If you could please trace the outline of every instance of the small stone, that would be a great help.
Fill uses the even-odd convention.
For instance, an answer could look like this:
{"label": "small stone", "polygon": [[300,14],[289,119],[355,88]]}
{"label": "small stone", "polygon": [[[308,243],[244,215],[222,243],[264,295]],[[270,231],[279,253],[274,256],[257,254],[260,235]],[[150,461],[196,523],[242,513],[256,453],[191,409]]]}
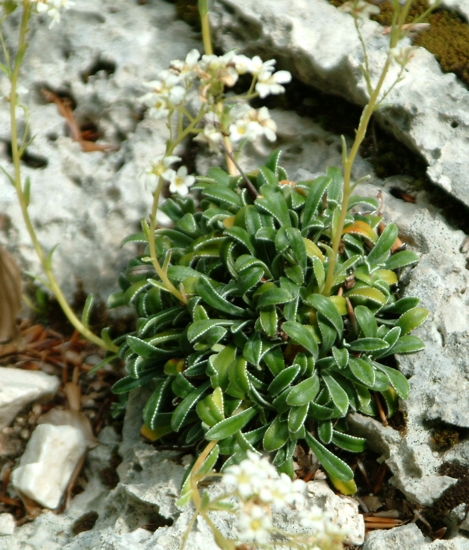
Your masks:
{"label": "small stone", "polygon": [[365,528],[363,516],[359,514],[358,503],[350,497],[342,497],[335,494],[324,481],[311,481],[307,483],[308,500],[311,505],[315,505],[332,515],[332,519],[336,523],[338,527],[346,533],[345,543],[353,545],[363,545],[365,534]]}
{"label": "small stone", "polygon": [[0,516],[0,536],[13,535],[16,525],[14,518],[11,514],[6,513],[2,513]]}
{"label": "small stone", "polygon": [[12,368],[8,368],[0,367],[0,380],[2,381],[0,389],[0,428],[4,428],[10,425],[21,409],[30,403],[39,400],[44,400],[52,398],[57,391],[60,381],[56,376],[51,376],[39,371],[31,371]]}
{"label": "small stone", "polygon": [[40,424],[34,431],[23,455],[19,467],[12,473],[12,482],[15,488],[25,495],[47,508],[52,509],[57,508],[68,485],[76,467],[86,450],[87,444],[81,430],[71,426],[55,426],[48,424]]}

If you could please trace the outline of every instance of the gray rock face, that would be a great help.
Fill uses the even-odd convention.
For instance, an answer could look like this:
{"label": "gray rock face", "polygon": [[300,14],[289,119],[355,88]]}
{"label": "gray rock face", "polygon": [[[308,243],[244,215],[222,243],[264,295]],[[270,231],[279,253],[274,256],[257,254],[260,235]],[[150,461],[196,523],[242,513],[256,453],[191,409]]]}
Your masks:
{"label": "gray rock face", "polygon": [[[183,22],[176,20],[175,7],[162,0],[140,4],[123,0],[82,0],[63,14],[61,22],[49,31],[49,17],[32,17],[30,43],[21,72],[20,84],[29,91],[19,98],[30,110],[30,132],[35,139],[28,149],[29,153],[47,162],[47,167],[35,169],[23,164],[23,179],[31,177],[30,215],[46,253],[59,243],[54,255],[54,270],[68,295],[74,291],[77,277],[82,280],[87,291],[100,293],[104,297],[116,288],[116,275],[131,254],[130,248],[122,250],[118,246],[124,237],[138,229],[139,221],[151,209],[151,197],[139,179],[153,156],[163,153],[167,134],[165,122],[140,121],[141,107],[136,99],[147,91],[143,82],[152,80],[174,58],[184,58],[187,52],[198,45],[192,38],[192,31]],[[14,191],[4,174],[0,172],[0,211],[3,215],[0,231],[0,242],[13,251],[22,268],[38,275],[42,274],[23,222]],[[40,89],[44,86],[55,91],[67,92],[76,102],[75,116],[80,123],[93,122],[103,134],[100,142],[118,146],[119,151],[84,153],[68,135],[64,118],[60,116],[55,105],[44,102]],[[10,140],[9,103],[2,100],[0,110],[0,165],[11,174],[12,168],[5,144]],[[6,29],[8,43],[13,47],[16,33],[12,23]],[[0,96],[8,96],[7,78],[0,80]],[[24,119],[19,113],[19,127],[24,129]]]}
{"label": "gray rock face", "polygon": [[[287,0],[221,0],[214,5],[212,19],[218,45],[225,51],[235,48],[246,54],[260,53],[276,59],[302,81],[326,92],[340,95],[357,104],[364,105],[367,97],[366,86],[360,68],[363,56],[352,17],[339,11],[324,0],[313,0],[309,2],[291,2]],[[375,114],[379,121],[398,138],[423,157],[428,164],[427,173],[432,181],[469,206],[469,189],[465,164],[456,160],[467,157],[469,147],[466,137],[469,124],[469,93],[453,74],[443,74],[433,56],[420,47],[405,70],[405,76],[386,99],[386,105]],[[388,41],[380,25],[371,21],[361,21],[362,33],[368,49],[372,82],[376,82],[387,55]],[[386,84],[391,84],[397,73],[397,66],[390,74]]]}

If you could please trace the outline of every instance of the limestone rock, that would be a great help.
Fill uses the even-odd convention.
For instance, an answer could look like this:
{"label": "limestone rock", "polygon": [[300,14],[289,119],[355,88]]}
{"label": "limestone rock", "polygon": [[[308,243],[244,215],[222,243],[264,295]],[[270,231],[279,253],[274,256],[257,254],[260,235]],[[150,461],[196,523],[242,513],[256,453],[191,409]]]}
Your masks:
{"label": "limestone rock", "polygon": [[60,383],[59,379],[55,376],[51,376],[41,371],[33,371],[11,368],[0,367],[0,429],[9,426],[21,409],[30,403],[40,400],[46,400],[52,398],[55,394]]}
{"label": "limestone rock", "polygon": [[[31,179],[30,216],[46,253],[59,243],[53,259],[54,272],[69,297],[75,289],[76,277],[82,280],[86,291],[106,296],[117,288],[116,277],[133,252],[131,245],[121,250],[119,244],[125,236],[138,230],[139,220],[147,215],[151,207],[151,197],[140,180],[151,159],[164,152],[167,133],[164,121],[141,120],[142,107],[137,98],[148,91],[143,82],[150,81],[175,58],[184,58],[192,48],[201,46],[193,38],[193,32],[185,23],[177,20],[174,6],[162,0],[140,3],[123,0],[81,0],[63,14],[60,23],[49,31],[47,17],[32,17],[28,49],[20,75],[20,84],[29,91],[20,100],[30,109],[30,134],[34,139],[27,152],[47,166],[39,168],[23,163],[22,177]],[[0,244],[8,246],[24,270],[43,275],[25,227],[13,188],[0,171],[0,211],[3,217],[0,226]],[[79,124],[93,122],[103,134],[100,142],[118,146],[118,151],[84,153],[68,135],[64,118],[60,116],[54,104],[45,103],[40,91],[42,86],[67,93],[78,104],[74,112]],[[9,102],[1,101],[0,106],[0,166],[12,174],[12,166],[5,143],[9,140]],[[8,44],[14,47],[20,9],[4,29]],[[8,96],[8,80],[4,77],[0,82],[0,97]],[[19,116],[20,136],[25,120]]]}
{"label": "limestone rock", "polygon": [[15,488],[22,493],[47,508],[54,509],[58,506],[76,468],[85,453],[87,445],[82,431],[71,426],[55,426],[47,424],[43,424],[36,427],[21,459],[19,467],[13,471],[12,482]]}
{"label": "limestone rock", "polygon": [[16,526],[15,518],[10,514],[6,513],[2,513],[0,516],[0,536],[11,535],[13,534]]}
{"label": "limestone rock", "polygon": [[[280,67],[289,70],[302,81],[325,92],[339,95],[363,106],[367,100],[366,85],[360,67],[363,62],[363,55],[352,17],[341,12],[324,0],[312,0],[308,2],[293,2],[287,0],[221,0],[213,5],[212,23],[217,44],[225,51],[235,48],[248,55],[259,54],[277,59]],[[457,80],[455,74],[443,74],[433,55],[419,47],[406,69],[404,79],[397,84],[386,100],[386,104],[374,114],[379,121],[399,139],[424,158],[428,165],[427,174],[433,182],[469,206],[469,191],[465,164],[455,159],[468,157],[469,147],[466,137],[469,124],[469,93],[466,86]],[[378,23],[366,20],[360,22],[371,69],[371,82],[376,83],[388,52],[388,37],[383,35],[382,28]],[[391,85],[397,74],[397,67],[388,74],[386,85]]]}
{"label": "limestone rock", "polygon": [[326,512],[331,514],[333,521],[337,524],[339,528],[347,532],[347,536],[344,542],[351,545],[359,545],[363,544],[365,535],[365,526],[363,517],[358,510],[358,503],[353,498],[336,495],[332,489],[330,489],[326,482],[320,481],[312,481],[307,483],[307,488],[309,504],[318,506]]}

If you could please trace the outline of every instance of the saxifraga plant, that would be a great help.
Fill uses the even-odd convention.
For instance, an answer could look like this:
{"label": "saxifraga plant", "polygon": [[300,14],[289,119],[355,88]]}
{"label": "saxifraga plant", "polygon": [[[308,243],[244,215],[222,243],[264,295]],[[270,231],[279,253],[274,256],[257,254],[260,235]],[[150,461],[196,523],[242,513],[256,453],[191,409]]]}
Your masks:
{"label": "saxifraga plant", "polygon": [[[248,450],[271,454],[272,462],[279,471],[294,475],[293,453],[299,440],[310,448],[337,488],[346,493],[355,492],[352,469],[326,446],[360,453],[367,441],[348,434],[346,416],[351,410],[374,416],[377,412],[375,392],[382,394],[390,416],[396,410],[398,398],[407,399],[410,387],[405,377],[388,361],[395,354],[414,353],[424,348],[423,341],[409,333],[423,322],[429,312],[418,306],[419,298],[397,296],[398,271],[417,262],[419,257],[408,249],[390,253],[399,232],[392,222],[383,229],[377,199],[351,196],[331,288],[327,293],[326,276],[332,252],[331,238],[341,210],[343,187],[342,171],[334,167],[315,180],[292,182],[278,162],[280,154],[276,151],[256,173],[232,177],[219,168],[210,168],[207,177],[199,177],[193,189],[201,193],[199,206],[191,197],[170,197],[161,208],[173,223],[173,227],[156,229],[154,239],[160,263],[188,301],[184,306],[157,278],[146,252],[132,260],[120,280],[122,290],[111,297],[112,305],[133,305],[138,315],[137,332],[119,340],[119,354],[126,362],[127,376],[115,384],[114,391],[119,394],[144,385],[153,389],[143,413],[146,434],[163,442],[200,448],[213,442],[203,471],[210,471],[220,455],[225,458],[223,468],[244,459]],[[143,233],[129,236],[124,242],[147,242],[148,226]],[[191,490],[187,480],[183,495]]]}

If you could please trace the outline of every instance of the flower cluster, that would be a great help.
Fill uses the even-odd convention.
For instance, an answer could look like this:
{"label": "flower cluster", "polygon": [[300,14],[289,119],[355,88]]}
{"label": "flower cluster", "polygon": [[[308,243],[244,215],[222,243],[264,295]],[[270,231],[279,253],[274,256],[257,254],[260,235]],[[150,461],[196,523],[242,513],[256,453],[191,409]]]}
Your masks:
{"label": "flower cluster", "polygon": [[236,103],[236,97],[230,97],[231,108],[226,107],[221,114],[215,105],[224,102],[224,89],[235,85],[240,75],[249,74],[253,77],[249,93],[243,98],[259,97],[264,98],[270,94],[279,94],[285,91],[283,85],[291,80],[291,74],[287,71],[274,71],[275,60],[264,61],[258,56],[250,58],[244,55],[238,55],[232,51],[222,56],[208,55],[201,56],[195,48],[187,56],[185,61],[177,60],[171,61],[169,69],[162,70],[156,79],[145,84],[151,89],[139,99],[149,110],[149,116],[156,120],[170,117],[175,110],[183,110],[189,92],[197,80],[200,120],[206,119],[204,128],[194,128],[192,132],[198,134],[197,139],[209,145],[212,150],[218,152],[222,136],[229,136],[234,143],[244,140],[253,141],[263,135],[270,141],[275,141],[276,124],[270,117],[267,107],[256,110],[243,103]]}
{"label": "flower cluster", "polygon": [[166,156],[162,155],[154,159],[151,166],[146,173],[146,186],[149,191],[153,193],[156,191],[159,182],[161,178],[170,182],[170,192],[184,196],[188,194],[188,188],[195,183],[195,177],[188,174],[187,168],[185,166],[181,166],[177,171],[169,167],[176,162],[181,161],[181,158],[177,156]]}
{"label": "flower cluster", "polygon": [[[341,549],[344,534],[334,522],[331,515],[325,513],[317,506],[308,507],[305,495],[306,483],[300,479],[293,481],[284,473],[278,473],[276,469],[268,460],[255,453],[248,451],[248,457],[238,465],[234,465],[227,468],[222,479],[222,483],[228,490],[232,490],[239,500],[240,504],[238,518],[238,536],[241,541],[261,545],[268,545],[273,535],[279,534],[296,541],[298,547],[302,547],[306,549]],[[291,535],[281,532],[273,526],[272,511],[281,512],[293,507],[298,517],[298,524],[304,529],[304,533],[298,533]]]}
{"label": "flower cluster", "polygon": [[51,28],[60,21],[60,9],[68,9],[75,4],[72,0],[30,0],[36,4],[36,9],[38,13],[46,13],[50,16],[52,20],[49,26]]}
{"label": "flower cluster", "polygon": [[380,8],[377,6],[369,3],[364,0],[348,0],[337,9],[345,13],[350,13],[353,17],[363,19],[369,19],[371,15],[375,15],[380,13]]}

